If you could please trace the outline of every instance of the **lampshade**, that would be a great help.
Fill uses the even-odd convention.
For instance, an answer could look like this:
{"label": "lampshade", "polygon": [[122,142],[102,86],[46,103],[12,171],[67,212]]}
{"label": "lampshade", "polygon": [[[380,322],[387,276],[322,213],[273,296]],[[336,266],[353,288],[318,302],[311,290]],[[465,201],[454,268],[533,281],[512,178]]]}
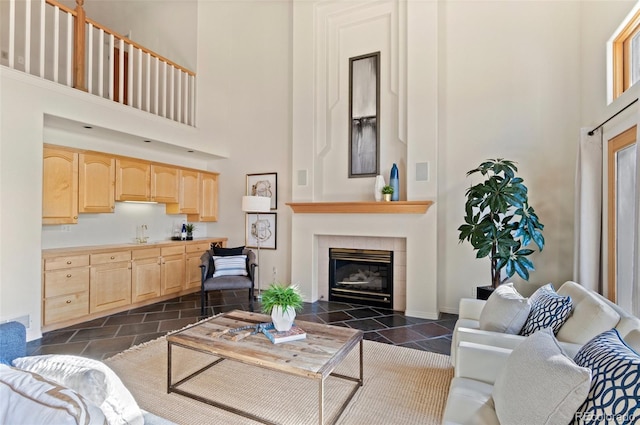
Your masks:
{"label": "lampshade", "polygon": [[243,196],[242,201],[242,211],[247,212],[270,212],[271,199],[269,197],[257,196]]}

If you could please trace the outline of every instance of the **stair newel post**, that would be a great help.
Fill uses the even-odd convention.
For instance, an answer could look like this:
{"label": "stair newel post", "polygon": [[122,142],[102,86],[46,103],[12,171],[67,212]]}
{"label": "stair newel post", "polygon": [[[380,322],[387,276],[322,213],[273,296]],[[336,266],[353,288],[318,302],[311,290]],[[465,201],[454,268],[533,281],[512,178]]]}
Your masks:
{"label": "stair newel post", "polygon": [[85,69],[86,65],[85,61],[86,39],[86,16],[84,8],[83,9],[84,0],[76,0],[76,13],[74,25],[74,58],[73,62],[74,82],[74,88],[86,91],[86,84]]}

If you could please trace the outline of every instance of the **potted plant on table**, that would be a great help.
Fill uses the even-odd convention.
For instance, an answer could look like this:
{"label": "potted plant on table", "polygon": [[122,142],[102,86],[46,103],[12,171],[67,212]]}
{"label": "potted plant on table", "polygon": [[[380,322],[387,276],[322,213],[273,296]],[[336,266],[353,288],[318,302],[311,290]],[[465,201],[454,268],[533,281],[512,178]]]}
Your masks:
{"label": "potted plant on table", "polygon": [[300,311],[303,304],[303,299],[296,285],[287,286],[277,283],[272,283],[266,291],[262,292],[262,311],[267,314],[271,314],[272,320],[277,331],[282,332],[290,330],[296,315],[296,311]]}
{"label": "potted plant on table", "polygon": [[394,192],[394,191],[393,187],[389,185],[385,185],[382,189],[382,193],[384,198],[384,201],[388,201],[387,202],[391,201],[391,197]]}
{"label": "potted plant on table", "polygon": [[[541,252],[545,242],[542,233],[544,226],[539,220],[534,210],[528,203],[528,189],[523,183],[523,179],[515,175],[517,168],[513,161],[498,158],[484,161],[478,167],[467,172],[467,176],[479,173],[486,177],[484,181],[469,188],[466,192],[466,196],[464,224],[459,227],[459,242],[469,241],[477,252],[476,258],[490,257],[491,266],[491,289],[495,288],[516,273],[524,280],[529,280],[529,271],[535,270],[532,261],[528,258],[535,250],[528,248],[533,242]],[[501,273],[504,268],[506,277],[501,278]]]}
{"label": "potted plant on table", "polygon": [[193,224],[188,223],[185,227],[186,227],[187,234],[186,239],[189,240],[193,240],[193,231],[195,230],[196,226]]}

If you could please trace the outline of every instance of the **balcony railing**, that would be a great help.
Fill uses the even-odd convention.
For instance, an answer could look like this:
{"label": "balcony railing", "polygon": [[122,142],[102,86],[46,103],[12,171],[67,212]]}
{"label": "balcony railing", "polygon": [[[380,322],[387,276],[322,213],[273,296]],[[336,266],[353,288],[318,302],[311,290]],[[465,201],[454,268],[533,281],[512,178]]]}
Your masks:
{"label": "balcony railing", "polygon": [[9,0],[0,2],[0,39],[8,40],[8,47],[3,42],[1,64],[20,71],[62,84],[191,126],[195,126],[195,73],[148,49],[87,17],[83,8],[84,0],[76,0],[75,10],[53,0]]}

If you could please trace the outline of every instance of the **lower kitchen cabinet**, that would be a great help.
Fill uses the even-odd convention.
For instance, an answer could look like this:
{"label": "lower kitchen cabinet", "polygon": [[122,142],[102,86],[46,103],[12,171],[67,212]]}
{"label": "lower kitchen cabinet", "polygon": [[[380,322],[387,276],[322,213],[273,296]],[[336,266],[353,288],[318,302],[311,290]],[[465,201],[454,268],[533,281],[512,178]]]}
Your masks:
{"label": "lower kitchen cabinet", "polygon": [[185,248],[183,244],[179,246],[174,246],[161,249],[161,295],[180,292],[185,282],[185,260],[184,256]]}
{"label": "lower kitchen cabinet", "polygon": [[160,248],[153,248],[134,251],[132,253],[132,303],[155,298],[161,295],[161,265]]}
{"label": "lower kitchen cabinet", "polygon": [[95,313],[131,304],[131,262],[119,262],[117,263],[96,265],[91,267],[90,284],[90,312]]}

